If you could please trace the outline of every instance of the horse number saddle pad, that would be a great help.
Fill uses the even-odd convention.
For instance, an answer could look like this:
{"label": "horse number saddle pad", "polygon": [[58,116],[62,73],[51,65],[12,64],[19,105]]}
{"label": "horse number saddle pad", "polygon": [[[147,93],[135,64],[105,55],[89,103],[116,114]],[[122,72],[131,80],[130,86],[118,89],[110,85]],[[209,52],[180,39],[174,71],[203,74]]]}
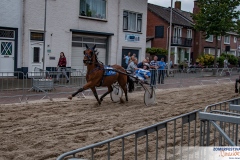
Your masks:
{"label": "horse number saddle pad", "polygon": [[116,75],[116,71],[114,70],[115,69],[109,66],[104,66],[104,71],[105,69],[104,76],[111,76]]}

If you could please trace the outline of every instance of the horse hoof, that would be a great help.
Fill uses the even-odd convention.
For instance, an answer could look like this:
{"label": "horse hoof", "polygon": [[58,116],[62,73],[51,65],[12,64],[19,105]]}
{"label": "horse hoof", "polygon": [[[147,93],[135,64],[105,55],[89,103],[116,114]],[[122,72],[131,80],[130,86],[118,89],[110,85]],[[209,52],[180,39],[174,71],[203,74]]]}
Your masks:
{"label": "horse hoof", "polygon": [[124,101],[121,97],[120,99],[120,102],[121,104],[125,102]]}
{"label": "horse hoof", "polygon": [[69,98],[67,99],[72,100],[72,96],[71,95],[67,97]]}

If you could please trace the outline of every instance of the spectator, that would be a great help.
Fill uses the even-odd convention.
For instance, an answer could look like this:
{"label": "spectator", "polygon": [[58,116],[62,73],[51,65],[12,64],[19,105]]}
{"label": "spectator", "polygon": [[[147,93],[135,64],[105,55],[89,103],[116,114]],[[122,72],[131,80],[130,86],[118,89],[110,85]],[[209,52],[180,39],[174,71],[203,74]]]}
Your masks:
{"label": "spectator", "polygon": [[126,61],[125,62],[123,67],[126,69],[127,69],[131,55],[131,52],[129,52],[128,55],[124,55],[124,58],[122,58]]}
{"label": "spectator", "polygon": [[165,71],[164,72],[166,65],[165,61],[164,63],[164,58],[161,58],[161,61],[158,62],[159,69],[158,70],[158,83],[159,85],[161,81],[161,84],[164,84],[164,79],[165,73],[164,75]]}
{"label": "spectator", "polygon": [[139,68],[143,68],[144,64],[144,63],[148,63],[148,62],[145,58],[142,62],[138,63],[137,67]]}
{"label": "spectator", "polygon": [[69,81],[69,78],[66,73],[66,65],[67,63],[66,58],[64,52],[62,52],[61,51],[60,56],[57,67],[57,72],[58,72],[56,81],[55,82],[55,83],[59,82],[59,79],[62,72],[63,74],[66,78],[67,79],[66,83],[70,82]]}
{"label": "spectator", "polygon": [[229,59],[225,58],[224,63],[224,68],[228,68],[228,60]]}
{"label": "spectator", "polygon": [[150,67],[151,71],[150,69],[151,75],[152,78],[151,79],[151,86],[156,85],[156,80],[157,70],[159,67],[157,62],[158,58],[157,56],[154,56],[154,58],[150,63]]}
{"label": "spectator", "polygon": [[[137,67],[137,58],[133,59],[132,63],[131,61],[127,68],[127,71],[130,72],[131,75],[134,75],[135,71],[135,70],[139,69]],[[129,92],[131,93],[134,89],[134,83],[129,83],[133,85],[129,86]],[[128,78],[130,79],[128,80],[133,82],[133,79],[132,78]]]}
{"label": "spectator", "polygon": [[134,58],[132,62],[130,62],[127,68],[127,71],[131,72],[131,74],[134,74],[135,70],[138,69],[137,66],[137,58]]}

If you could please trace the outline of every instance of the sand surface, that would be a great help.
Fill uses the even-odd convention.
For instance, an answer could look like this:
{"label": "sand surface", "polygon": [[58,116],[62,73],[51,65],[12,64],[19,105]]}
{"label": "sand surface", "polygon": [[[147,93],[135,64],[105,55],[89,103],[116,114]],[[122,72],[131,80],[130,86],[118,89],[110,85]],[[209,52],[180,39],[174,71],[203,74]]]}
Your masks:
{"label": "sand surface", "polygon": [[[143,100],[144,92],[137,92],[129,94],[129,102],[122,104],[112,102],[109,96],[105,98],[101,106],[96,106],[96,101],[93,97],[81,98],[74,98],[71,102],[65,98],[59,99],[53,99],[53,101],[45,100],[30,102],[27,104],[14,104],[0,105],[0,160],[54,160],[62,153],[117,136],[134,130],[139,129],[167,119],[176,116],[198,109],[204,109],[207,105],[237,97],[238,95],[234,93],[234,83],[227,83],[225,84],[217,85],[199,86],[184,88],[157,90],[156,93],[157,104],[149,107],[145,106]],[[127,155],[135,155],[129,151]],[[99,157],[95,159],[107,159]]]}

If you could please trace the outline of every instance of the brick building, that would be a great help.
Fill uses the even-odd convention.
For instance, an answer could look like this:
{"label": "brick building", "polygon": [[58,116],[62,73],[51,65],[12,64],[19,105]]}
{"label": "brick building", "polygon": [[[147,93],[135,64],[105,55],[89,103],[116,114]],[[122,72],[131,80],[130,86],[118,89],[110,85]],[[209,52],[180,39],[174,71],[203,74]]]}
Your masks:
{"label": "brick building", "polygon": [[[206,53],[214,54],[215,53],[214,49],[215,45],[212,35],[208,39],[204,39],[201,33],[194,30],[193,27],[194,23],[190,12],[182,11],[181,8],[181,1],[176,1],[172,13],[172,25],[171,48],[171,53],[173,53],[173,59],[174,64],[178,64],[186,60],[194,62],[197,57],[201,54]],[[151,38],[151,47],[156,47],[161,48],[168,49],[168,42],[170,22],[170,13],[171,9],[156,5],[152,4],[148,4],[147,29],[147,38]],[[218,48],[218,54],[225,52],[225,49],[229,49],[228,53],[235,55],[237,55],[237,49],[240,44],[236,37],[237,36],[235,33],[229,32],[228,35],[222,37],[218,37],[220,42]],[[195,1],[194,4],[193,13],[197,13],[199,10]],[[146,46],[150,46],[149,44]]]}

